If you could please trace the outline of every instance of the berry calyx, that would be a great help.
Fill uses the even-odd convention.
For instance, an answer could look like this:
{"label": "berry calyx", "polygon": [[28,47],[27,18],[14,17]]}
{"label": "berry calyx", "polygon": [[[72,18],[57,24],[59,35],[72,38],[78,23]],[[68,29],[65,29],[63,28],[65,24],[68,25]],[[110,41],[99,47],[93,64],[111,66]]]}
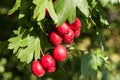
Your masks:
{"label": "berry calyx", "polygon": [[55,68],[55,61],[53,57],[51,55],[47,54],[45,55],[43,55],[41,59],[41,63],[44,69],[48,72],[54,72]]}
{"label": "berry calyx", "polygon": [[53,55],[56,60],[59,61],[64,61],[67,57],[68,52],[67,52],[66,48],[62,45],[58,45],[54,48],[53,53]]}
{"label": "berry calyx", "polygon": [[68,33],[69,32],[69,28],[70,28],[68,24],[67,23],[63,23],[63,24],[57,27],[57,31],[62,35],[64,35]]}
{"label": "berry calyx", "polygon": [[32,73],[38,77],[40,77],[44,75],[45,73],[45,71],[40,63],[40,61],[38,60],[34,61],[33,61],[31,65],[31,69]]}
{"label": "berry calyx", "polygon": [[55,45],[58,45],[62,43],[62,36],[58,33],[54,31],[52,31],[49,36],[50,41],[53,45],[57,46]]}
{"label": "berry calyx", "polygon": [[69,32],[63,36],[63,42],[66,44],[71,44],[73,42],[74,38],[74,33],[72,29],[69,29]]}

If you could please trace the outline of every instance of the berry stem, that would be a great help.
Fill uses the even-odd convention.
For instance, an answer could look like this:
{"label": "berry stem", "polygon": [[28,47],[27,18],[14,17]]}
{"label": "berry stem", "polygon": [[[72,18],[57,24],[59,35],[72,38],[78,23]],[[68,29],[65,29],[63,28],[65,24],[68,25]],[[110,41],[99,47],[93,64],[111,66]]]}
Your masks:
{"label": "berry stem", "polygon": [[42,54],[43,56],[44,54],[42,50],[41,48],[40,51]]}

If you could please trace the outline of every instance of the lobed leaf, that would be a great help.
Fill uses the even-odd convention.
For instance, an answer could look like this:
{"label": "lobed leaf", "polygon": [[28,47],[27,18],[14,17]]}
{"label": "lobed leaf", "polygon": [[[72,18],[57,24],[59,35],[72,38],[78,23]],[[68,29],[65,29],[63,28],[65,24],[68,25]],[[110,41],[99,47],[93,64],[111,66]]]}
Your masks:
{"label": "lobed leaf", "polygon": [[54,5],[54,7],[58,16],[58,20],[57,18],[58,21],[57,26],[59,26],[60,25],[68,19],[71,24],[75,19],[76,15],[76,6],[73,0],[57,0]]}
{"label": "lobed leaf", "polygon": [[76,4],[76,5],[79,9],[86,17],[90,17],[90,15],[89,8],[90,8],[88,4],[88,1],[86,0],[75,0]]}
{"label": "lobed leaf", "polygon": [[8,15],[10,15],[20,8],[21,0],[16,0],[15,4],[12,9],[9,10]]}
{"label": "lobed leaf", "polygon": [[49,0],[48,3],[47,8],[51,18],[53,19],[56,24],[57,22],[57,16],[54,10],[54,6],[53,5],[52,0]]}
{"label": "lobed leaf", "polygon": [[103,58],[101,58],[98,56],[89,52],[83,52],[81,56],[81,73],[85,79],[90,75],[90,78],[91,76],[92,80],[94,80],[94,79],[97,75],[98,67],[102,67],[103,63],[104,63],[102,59]]}
{"label": "lobed leaf", "polygon": [[42,20],[45,16],[45,11],[47,4],[48,1],[46,0],[38,0],[36,4],[35,2],[36,6],[34,12],[33,18],[36,19],[37,17],[37,21],[38,21]]}

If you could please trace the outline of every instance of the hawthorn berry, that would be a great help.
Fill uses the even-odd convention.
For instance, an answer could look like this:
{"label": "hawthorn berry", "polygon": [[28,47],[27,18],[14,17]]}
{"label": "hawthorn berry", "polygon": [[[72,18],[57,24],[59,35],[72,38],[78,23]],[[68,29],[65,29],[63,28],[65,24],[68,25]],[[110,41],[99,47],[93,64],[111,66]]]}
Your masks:
{"label": "hawthorn berry", "polygon": [[58,34],[59,33],[62,35],[64,35],[68,33],[69,32],[69,28],[70,28],[68,24],[67,23],[63,23],[63,24],[57,27]]}
{"label": "hawthorn berry", "polygon": [[78,30],[79,28],[80,30],[81,24],[81,20],[80,22],[79,18],[76,18],[74,22],[71,24],[69,24],[71,29],[74,31]]}
{"label": "hawthorn berry", "polygon": [[56,67],[57,66],[55,66],[51,67],[48,71],[47,69],[47,72],[51,73],[55,71]]}
{"label": "hawthorn berry", "polygon": [[55,65],[55,61],[53,57],[51,55],[47,54],[45,55],[43,55],[41,59],[41,63],[44,69],[48,72],[54,72],[55,68],[56,68]]}
{"label": "hawthorn berry", "polygon": [[63,36],[63,42],[66,44],[71,44],[73,42],[74,38],[74,33],[72,29],[69,29],[69,32]]}
{"label": "hawthorn berry", "polygon": [[54,31],[52,31],[49,36],[49,37],[51,44],[55,45],[55,46],[62,43],[62,36],[58,33]]}
{"label": "hawthorn berry", "polygon": [[80,31],[82,30],[79,29],[75,31],[74,32],[75,37],[76,39],[79,35],[80,37]]}
{"label": "hawthorn berry", "polygon": [[54,48],[53,53],[53,55],[56,60],[59,61],[64,61],[67,57],[68,53],[66,49],[63,45],[58,45]]}
{"label": "hawthorn berry", "polygon": [[44,75],[45,74],[45,70],[44,69],[40,63],[40,61],[38,60],[34,61],[33,61],[31,65],[31,69],[32,73],[38,77],[40,77]]}

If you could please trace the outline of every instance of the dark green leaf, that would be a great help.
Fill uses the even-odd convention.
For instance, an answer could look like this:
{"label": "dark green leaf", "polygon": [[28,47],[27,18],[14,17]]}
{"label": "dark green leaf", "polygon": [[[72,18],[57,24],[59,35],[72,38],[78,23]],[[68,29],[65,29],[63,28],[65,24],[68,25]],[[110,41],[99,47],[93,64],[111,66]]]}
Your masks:
{"label": "dark green leaf", "polygon": [[84,77],[86,80],[89,72],[89,65],[87,64],[89,64],[88,60],[89,62],[89,58],[87,57],[90,57],[86,55],[88,54],[82,54],[81,59],[81,73]]}
{"label": "dark green leaf", "polygon": [[97,39],[96,39],[98,44],[99,44],[100,47],[101,45],[101,49],[105,51],[106,50],[108,50],[106,48],[104,36],[103,36],[102,32],[100,32],[99,28],[97,31]]}
{"label": "dark green leaf", "polygon": [[28,14],[30,8],[31,2],[30,0],[22,0],[21,3],[19,16],[19,19],[23,18],[25,15],[25,14],[29,15]]}
{"label": "dark green leaf", "polygon": [[72,63],[71,61],[72,73],[75,74],[76,72],[80,73],[81,62],[80,57],[81,56],[73,56]]}
{"label": "dark green leaf", "polygon": [[96,55],[89,52],[83,52],[81,56],[81,73],[85,79],[90,75],[90,78],[91,76],[92,80],[94,80],[94,79],[97,75],[98,67],[102,67],[102,66],[104,63],[103,59]]}

